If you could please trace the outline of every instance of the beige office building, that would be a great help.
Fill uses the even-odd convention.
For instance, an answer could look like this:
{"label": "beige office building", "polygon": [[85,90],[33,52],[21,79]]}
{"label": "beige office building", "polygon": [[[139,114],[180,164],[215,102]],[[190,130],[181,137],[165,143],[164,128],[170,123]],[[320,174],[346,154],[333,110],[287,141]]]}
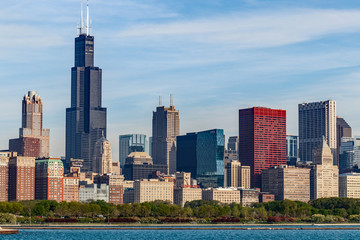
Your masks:
{"label": "beige office building", "polygon": [[333,165],[333,157],[332,152],[325,139],[324,139],[322,144],[319,148],[315,149],[313,159],[313,164],[312,168],[310,172],[310,198],[313,199],[333,197],[339,197],[339,185],[338,187],[339,179],[339,173],[338,166]]}
{"label": "beige office building", "polygon": [[175,175],[175,187],[178,188],[191,187],[191,173],[189,172],[176,172]]}
{"label": "beige office building", "polygon": [[74,201],[79,201],[79,178],[74,176],[66,176],[68,177],[63,177],[63,201],[69,202]]}
{"label": "beige office building", "polygon": [[310,199],[310,169],[306,168],[298,168],[291,166],[282,165],[278,167],[273,167],[262,171],[262,192],[268,192],[275,195],[275,200],[280,201],[286,199],[296,201],[308,202]]}
{"label": "beige office building", "polygon": [[234,188],[210,188],[206,189],[203,189],[202,194],[202,198],[203,200],[212,201],[218,201],[222,203],[229,204],[234,202],[239,204],[241,203],[240,196],[240,192],[238,189]]}
{"label": "beige office building", "polygon": [[109,141],[104,137],[102,137],[96,142],[95,147],[94,159],[92,169],[93,172],[101,175],[105,174],[109,174],[112,173],[112,160],[111,145]]}
{"label": "beige office building", "polygon": [[354,198],[360,198],[360,174],[358,173],[345,173],[339,175],[339,197]]}
{"label": "beige office building", "polygon": [[240,193],[240,198],[241,206],[244,207],[249,207],[253,205],[254,203],[258,203],[259,201],[259,195],[260,193],[258,189],[239,189]]}
{"label": "beige office building", "polygon": [[225,177],[224,175],[225,182],[225,186],[228,187],[233,187],[238,188],[236,187],[246,188],[250,188],[250,166],[242,166],[240,162],[235,160],[230,162],[225,165]]}
{"label": "beige office building", "polygon": [[183,207],[187,201],[188,202],[189,202],[197,200],[202,200],[202,189],[198,188],[176,188],[178,189],[174,189],[174,203],[182,206]]}
{"label": "beige office building", "polygon": [[138,180],[134,182],[134,202],[140,203],[145,202],[151,202],[157,200],[168,201],[172,203],[173,203],[174,191],[174,182],[162,181],[161,181],[157,179],[148,179],[144,180]]}
{"label": "beige office building", "polygon": [[9,152],[0,152],[0,202],[7,201],[8,201],[8,178],[9,160]]}
{"label": "beige office building", "polygon": [[175,145],[176,138],[179,134],[180,125],[179,111],[175,109],[173,105],[171,100],[170,107],[161,106],[161,101],[155,112],[153,112],[152,133],[152,157],[155,164],[159,164],[166,165],[169,171],[165,174],[174,174],[176,171],[176,154],[172,154],[169,152],[176,153],[176,143]]}

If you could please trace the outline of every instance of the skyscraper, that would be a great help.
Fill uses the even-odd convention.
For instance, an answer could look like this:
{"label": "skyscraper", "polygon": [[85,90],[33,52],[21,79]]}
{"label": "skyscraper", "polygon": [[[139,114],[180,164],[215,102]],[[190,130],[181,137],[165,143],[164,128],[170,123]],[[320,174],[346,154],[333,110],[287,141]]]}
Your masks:
{"label": "skyscraper", "polygon": [[111,174],[112,172],[112,160],[111,143],[104,137],[102,137],[96,142],[94,151],[95,151],[94,155],[93,168],[93,172],[101,175],[106,174]]}
{"label": "skyscraper", "polygon": [[324,137],[321,145],[314,149],[313,164],[312,168],[310,172],[310,198],[313,199],[334,197],[338,197],[339,195],[338,180],[339,182],[339,173],[338,166],[333,164],[333,157],[332,152],[326,141]]}
{"label": "skyscraper", "polygon": [[22,126],[19,130],[19,138],[15,139],[11,139],[9,142],[9,150],[17,152],[19,156],[36,157],[49,157],[49,141],[50,129],[43,129],[43,106],[41,97],[37,93],[36,91],[28,91],[28,93],[24,95],[22,103]]}
{"label": "skyscraper", "polygon": [[324,101],[309,103],[303,103],[298,105],[299,113],[299,154],[300,160],[304,163],[313,161],[313,151],[322,144],[323,138],[324,136],[327,143],[331,149],[334,157],[334,164],[338,164],[336,151],[337,146],[336,123],[336,101],[328,100]]}
{"label": "skyscraper", "polygon": [[343,137],[347,138],[351,138],[352,136],[352,130],[348,123],[342,118],[338,117],[336,117],[336,125],[337,143],[337,151],[336,155],[337,159],[337,162],[339,162],[339,159],[341,140]]}
{"label": "skyscraper", "polygon": [[248,166],[241,166],[240,162],[236,160],[230,162],[225,165],[225,182],[224,186],[227,187],[234,187],[238,188],[239,187],[246,188],[250,188],[250,167]]}
{"label": "skyscraper", "polygon": [[146,152],[146,135],[142,134],[129,134],[125,135],[120,135],[119,138],[119,159],[121,167],[125,166],[125,161],[129,154],[133,152]]}
{"label": "skyscraper", "polygon": [[94,37],[90,35],[89,14],[87,6],[87,16],[86,31],[84,31],[83,22],[81,19],[81,26],[79,30],[79,36],[75,38],[75,61],[74,66],[71,70],[71,107],[66,109],[66,160],[69,164],[70,158],[79,159],[84,159],[83,171],[92,171],[94,156],[95,143],[104,135],[106,138],[106,108],[102,107],[102,70],[98,67],[94,67]]}
{"label": "skyscraper", "polygon": [[273,166],[286,165],[286,110],[271,109],[262,107],[254,107],[252,108],[239,110],[239,159],[242,165],[246,166],[250,166],[251,172],[251,187],[256,187],[261,188],[261,171]]}
{"label": "skyscraper", "polygon": [[298,136],[288,135],[286,137],[286,145],[287,161],[287,165],[297,166],[296,165],[296,164],[298,156]]}
{"label": "skyscraper", "polygon": [[176,172],[176,159],[170,158],[170,152],[174,145],[176,138],[179,134],[179,125],[180,121],[179,116],[179,111],[175,109],[172,103],[172,97],[170,107],[161,106],[161,102],[154,113],[153,111],[152,136],[152,157],[155,165],[156,164],[168,165],[168,173],[172,174]]}
{"label": "skyscraper", "polygon": [[195,133],[189,133],[186,135],[177,137],[177,171],[184,172],[190,172],[193,177],[197,179],[198,183],[203,187],[220,187],[224,186],[224,152],[225,138],[223,129],[214,129]]}

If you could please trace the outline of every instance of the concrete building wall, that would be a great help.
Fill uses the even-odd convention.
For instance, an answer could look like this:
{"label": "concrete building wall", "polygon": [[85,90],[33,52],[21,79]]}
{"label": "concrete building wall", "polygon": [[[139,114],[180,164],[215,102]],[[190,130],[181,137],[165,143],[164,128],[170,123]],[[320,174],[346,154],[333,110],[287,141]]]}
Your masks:
{"label": "concrete building wall", "polygon": [[157,200],[168,201],[172,203],[173,203],[174,191],[174,184],[173,182],[161,181],[157,179],[150,179],[146,180],[136,181],[134,183],[134,202],[142,203],[143,202],[149,202]]}
{"label": "concrete building wall", "polygon": [[354,198],[360,198],[360,174],[358,173],[347,173],[343,174],[340,174],[339,177],[339,197]]}

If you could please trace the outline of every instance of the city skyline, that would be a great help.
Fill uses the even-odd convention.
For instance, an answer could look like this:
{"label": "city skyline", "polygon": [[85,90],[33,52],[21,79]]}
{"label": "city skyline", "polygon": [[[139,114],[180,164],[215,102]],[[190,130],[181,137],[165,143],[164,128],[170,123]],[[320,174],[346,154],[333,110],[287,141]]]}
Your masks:
{"label": "city skyline", "polygon": [[[351,103],[359,102],[357,79],[360,75],[359,66],[360,60],[357,40],[360,36],[360,4],[347,1],[341,4],[325,1],[312,4],[310,0],[297,3],[278,1],[241,1],[229,4],[218,1],[200,1],[195,5],[188,1],[179,4],[174,1],[163,3],[159,1],[109,1],[89,1],[92,21],[92,33],[95,37],[95,65],[104,68],[103,85],[103,105],[108,107],[108,138],[114,147],[113,156],[116,161],[118,157],[118,136],[124,134],[139,133],[151,136],[151,125],[152,111],[157,107],[157,95],[168,96],[174,94],[174,104],[181,114],[181,124],[180,135],[216,128],[224,129],[226,138],[237,135],[237,109],[258,106],[287,110],[287,132],[297,135],[297,105],[302,102],[321,101],[331,99],[337,101],[337,115],[344,118],[354,130],[354,137],[360,133],[359,114],[350,111]],[[6,114],[1,120],[3,137],[0,141],[1,149],[7,149],[8,139],[15,138],[21,118],[21,105],[18,100],[29,90],[39,91],[44,103],[44,125],[51,130],[50,149],[51,157],[65,156],[65,116],[64,109],[70,105],[70,68],[73,62],[73,42],[80,14],[80,1],[70,1],[51,3],[41,1],[27,5],[27,0],[14,3],[5,3],[0,15],[0,28],[9,33],[1,40],[0,57],[5,69],[0,74],[5,86],[0,99],[8,104],[0,106]],[[20,44],[19,38],[27,40],[27,44]],[[164,106],[169,106],[169,101],[164,101]]]}

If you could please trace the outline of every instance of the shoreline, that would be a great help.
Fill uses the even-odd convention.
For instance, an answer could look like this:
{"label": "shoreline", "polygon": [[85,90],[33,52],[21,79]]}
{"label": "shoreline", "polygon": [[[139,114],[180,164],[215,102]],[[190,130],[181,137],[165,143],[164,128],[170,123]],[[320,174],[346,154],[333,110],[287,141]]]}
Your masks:
{"label": "shoreline", "polygon": [[19,230],[264,230],[334,230],[360,230],[360,223],[351,224],[113,224],[109,225],[105,224],[89,224],[59,225],[55,224],[47,225],[3,225],[0,230],[0,234],[15,234],[19,232]]}

